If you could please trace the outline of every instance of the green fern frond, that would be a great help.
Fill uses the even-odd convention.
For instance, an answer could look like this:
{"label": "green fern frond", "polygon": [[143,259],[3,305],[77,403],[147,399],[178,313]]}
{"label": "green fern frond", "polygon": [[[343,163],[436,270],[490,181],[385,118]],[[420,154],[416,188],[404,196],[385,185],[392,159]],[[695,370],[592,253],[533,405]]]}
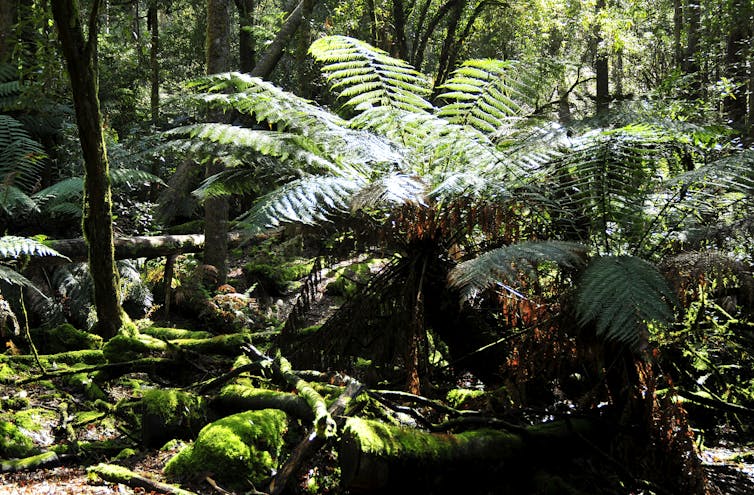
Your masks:
{"label": "green fern frond", "polygon": [[35,239],[15,236],[2,236],[0,239],[0,258],[9,259],[16,259],[23,256],[30,256],[41,257],[50,256],[67,258],[53,249],[48,247]]}
{"label": "green fern frond", "polygon": [[8,284],[16,286],[36,288],[32,282],[22,275],[11,268],[0,264],[0,280]]}
{"label": "green fern frond", "polygon": [[51,204],[68,201],[81,195],[83,190],[83,178],[79,177],[74,177],[65,179],[35,193],[32,197],[39,205],[44,205],[50,202]]}
{"label": "green fern frond", "polygon": [[529,106],[525,86],[521,83],[522,67],[515,62],[489,59],[476,59],[466,61],[455,71],[450,79],[439,88],[444,91],[437,98],[452,102],[442,107],[437,115],[454,124],[469,126],[488,134],[495,133],[514,117],[521,116]]}
{"label": "green fern frond", "polygon": [[597,335],[606,340],[620,342],[635,350],[639,350],[642,340],[642,335],[647,336],[650,323],[668,324],[673,318],[672,303],[675,297],[664,278],[655,266],[639,258],[630,256],[606,256],[594,260],[585,270],[580,281],[576,302],[576,309],[579,325],[584,326],[594,323]]}
{"label": "green fern frond", "polygon": [[10,185],[0,184],[0,209],[11,215],[21,215],[39,212],[38,206],[31,197],[26,194],[19,188]]}
{"label": "green fern frond", "polygon": [[374,106],[386,106],[414,112],[425,112],[432,109],[432,105],[422,97],[430,95],[430,84],[428,79],[404,61],[392,57],[386,52],[356,39],[343,36],[326,36],[315,41],[308,50],[317,61],[325,64],[322,69],[331,85],[331,89],[339,94],[339,98],[346,99],[344,105],[359,112]]}
{"label": "green fern frond", "polygon": [[25,191],[31,191],[39,178],[45,156],[44,151],[40,145],[30,137],[19,121],[7,115],[0,115],[0,181],[9,184],[17,184]]}
{"label": "green fern frond", "polygon": [[351,201],[351,211],[365,210],[389,206],[393,206],[411,202],[420,204],[424,204],[426,197],[426,184],[417,177],[409,176],[399,173],[392,173],[381,177],[377,180],[372,182],[354,195]]}
{"label": "green fern frond", "polygon": [[540,242],[526,242],[495,249],[487,252],[474,259],[462,263],[453,268],[448,276],[449,285],[460,290],[462,299],[467,300],[474,298],[479,292],[499,285],[511,293],[518,294],[514,287],[522,277],[531,276],[539,265],[550,262],[562,267],[579,267],[585,265],[586,248],[581,244],[558,241],[544,241]]}
{"label": "green fern frond", "polygon": [[253,232],[257,232],[289,223],[297,223],[307,225],[316,225],[331,222],[330,218],[333,214],[348,212],[351,197],[366,184],[366,180],[356,177],[308,176],[290,182],[274,191],[260,198],[252,208],[238,219],[242,227]]}
{"label": "green fern frond", "polygon": [[164,181],[159,177],[146,171],[138,169],[118,168],[110,168],[110,178],[114,187],[121,186],[133,186],[146,184],[150,183],[162,185],[165,185]]}

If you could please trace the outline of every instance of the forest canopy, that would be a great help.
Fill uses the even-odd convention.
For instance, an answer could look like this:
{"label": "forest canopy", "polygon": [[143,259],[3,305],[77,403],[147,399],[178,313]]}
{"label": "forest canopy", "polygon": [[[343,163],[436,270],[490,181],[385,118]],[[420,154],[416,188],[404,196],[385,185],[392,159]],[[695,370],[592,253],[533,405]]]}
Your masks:
{"label": "forest canopy", "polygon": [[754,491],[751,419],[754,411],[754,5],[751,0],[646,2],[568,1],[192,0],[12,0],[0,5],[0,335],[0,480],[15,493],[43,493],[48,482],[60,492],[111,493],[315,493],[734,494]]}

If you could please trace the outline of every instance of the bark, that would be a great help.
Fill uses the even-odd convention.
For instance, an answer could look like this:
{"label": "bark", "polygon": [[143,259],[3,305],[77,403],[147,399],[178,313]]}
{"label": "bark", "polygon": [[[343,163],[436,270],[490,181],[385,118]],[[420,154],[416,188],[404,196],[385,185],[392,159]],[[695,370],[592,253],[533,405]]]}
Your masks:
{"label": "bark", "polygon": [[[439,24],[450,12],[458,0],[449,0],[441,6],[429,22],[426,30],[417,43],[415,43],[411,61],[412,65],[419,71],[423,63],[424,55],[424,51],[430,38],[437,28]],[[430,1],[422,6],[424,17],[428,9]],[[419,30],[416,32],[418,37]]]}
{"label": "bark", "polygon": [[[282,56],[284,49],[289,43],[299,27],[304,17],[306,0],[301,0],[289,15],[273,41],[268,47],[260,60],[251,72],[251,76],[267,79],[271,74],[277,65]],[[312,0],[312,8],[316,2]]]}
{"label": "bark", "polygon": [[153,1],[149,6],[147,15],[150,32],[150,103],[152,124],[157,126],[159,121],[159,91],[160,83],[158,54],[159,56],[159,33],[158,10],[157,4]]}
{"label": "bark", "polygon": [[241,385],[230,385],[223,388],[215,399],[211,400],[210,407],[225,412],[235,413],[251,410],[259,410],[271,408],[281,410],[296,418],[307,421],[312,421],[314,416],[311,409],[305,400],[300,396],[290,393],[264,389],[259,389]]}
{"label": "bark", "polygon": [[311,98],[312,92],[312,83],[316,78],[313,73],[311,60],[308,54],[308,49],[312,41],[312,35],[310,25],[314,2],[313,0],[304,0],[302,19],[298,42],[297,55],[296,53],[299,81],[299,96],[306,98]]}
{"label": "bark", "polygon": [[[593,39],[595,55],[594,67],[596,79],[596,112],[597,116],[604,116],[609,110],[610,97],[609,92],[609,77],[608,56],[600,46],[603,40],[600,31],[600,27],[598,24],[595,28],[594,39]],[[595,7],[597,16],[606,6],[605,0],[598,0]]]}
{"label": "bark", "polygon": [[392,9],[394,28],[393,55],[402,60],[408,60],[409,56],[406,37],[406,19],[405,8],[402,0],[392,0]]}
{"label": "bark", "polygon": [[724,109],[732,125],[737,128],[744,129],[747,117],[749,70],[747,62],[752,57],[752,26],[754,9],[750,0],[731,0],[729,5],[731,22],[731,29],[728,34],[726,46],[726,68],[727,76],[733,85],[732,94],[724,100]]}
{"label": "bark", "polygon": [[697,50],[700,35],[699,32],[701,20],[701,6],[699,2],[695,0],[689,0],[685,8],[687,17],[687,46],[684,54],[683,67],[683,72],[687,75],[693,76],[689,95],[689,99],[697,99],[701,97],[701,81],[699,73],[700,69]]}
{"label": "bark", "polygon": [[252,71],[256,61],[255,42],[254,37],[251,31],[254,25],[254,16],[255,0],[235,0],[239,19],[239,53],[240,71],[244,73],[248,73]]}
{"label": "bark", "polygon": [[434,88],[437,88],[445,82],[451,70],[452,49],[455,42],[456,34],[463,10],[466,4],[466,0],[455,0],[451,10],[444,42],[440,54],[438,66],[438,72],[434,84]]}
{"label": "bark", "polygon": [[681,42],[681,37],[683,25],[683,10],[681,0],[673,0],[673,22],[674,26],[673,35],[674,61],[676,68],[681,69],[683,62],[683,50]]}
{"label": "bark", "polygon": [[90,269],[94,283],[94,299],[97,316],[96,332],[104,338],[109,338],[117,334],[122,325],[124,314],[120,306],[118,275],[115,265],[113,241],[112,214],[112,203],[108,164],[101,124],[101,116],[98,95],[98,80],[96,60],[98,19],[101,0],[94,1],[90,15],[88,29],[89,37],[85,41],[77,0],[61,0],[52,2],[53,15],[57,26],[63,54],[66,62],[71,83],[79,133],[85,166],[83,218],[83,232],[87,241]]}
{"label": "bark", "polygon": [[[217,271],[216,285],[223,285],[227,278],[227,241],[229,206],[227,198],[220,197],[206,200],[204,205],[205,211],[205,232],[206,242],[204,252],[204,263],[215,267]],[[227,72],[230,68],[229,59],[230,13],[228,0],[208,0],[207,9],[206,69],[208,74]],[[224,170],[223,162],[218,159],[208,161],[205,177],[209,177]],[[212,120],[220,120],[222,115],[214,115]]]}
{"label": "bark", "polygon": [[16,21],[16,2],[8,0],[0,3],[0,63],[5,63],[9,62],[13,51],[14,33],[13,26]]}
{"label": "bark", "polygon": [[59,459],[56,453],[51,451],[47,451],[40,454],[29,457],[19,459],[3,460],[0,461],[0,473],[5,472],[13,472],[37,469],[43,467],[51,468],[59,463]]}

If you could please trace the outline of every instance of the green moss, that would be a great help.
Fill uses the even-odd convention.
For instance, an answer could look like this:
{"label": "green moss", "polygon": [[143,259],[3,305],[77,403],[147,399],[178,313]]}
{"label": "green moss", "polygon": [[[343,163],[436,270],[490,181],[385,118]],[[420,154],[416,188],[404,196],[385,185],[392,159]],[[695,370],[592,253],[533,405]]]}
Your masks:
{"label": "green moss", "polygon": [[4,363],[0,367],[0,383],[7,384],[14,383],[18,379],[18,375],[8,364]]}
{"label": "green moss", "polygon": [[68,377],[66,381],[69,385],[82,391],[87,398],[91,400],[107,400],[107,395],[93,379],[88,373],[78,373]]}
{"label": "green moss", "polygon": [[334,280],[328,284],[326,290],[329,295],[346,297],[350,297],[357,291],[359,287],[367,282],[371,275],[371,272],[369,263],[357,263],[341,269],[336,272]]}
{"label": "green moss", "polygon": [[99,349],[102,345],[102,338],[97,335],[77,329],[71,325],[66,323],[51,329],[34,329],[30,332],[33,340],[37,346],[39,352],[43,354],[52,354],[78,350],[86,350]]}
{"label": "green moss", "polygon": [[125,448],[119,452],[113,459],[116,460],[122,460],[127,459],[136,455],[137,451],[131,448]]}
{"label": "green moss", "polygon": [[485,394],[484,390],[462,389],[451,389],[446,395],[446,399],[451,407],[459,409],[463,409],[465,405],[470,403],[484,396]]}
{"label": "green moss", "polygon": [[[102,350],[78,350],[54,354],[42,355],[39,356],[40,361],[45,368],[54,368],[61,364],[71,365],[79,363],[92,365],[97,364],[103,364],[105,360]],[[17,356],[11,356],[9,360],[15,364],[23,364],[36,367],[36,362],[34,356],[30,355],[19,355]]]}
{"label": "green moss", "polygon": [[57,416],[56,412],[47,409],[39,408],[31,408],[16,412],[14,415],[13,421],[18,427],[31,432],[37,432],[43,429],[50,422],[55,420]]}
{"label": "green moss", "polygon": [[148,327],[141,330],[141,334],[146,334],[162,340],[191,339],[204,339],[213,337],[213,333],[202,331],[192,331],[183,329],[175,328],[152,327]]}
{"label": "green moss", "polygon": [[165,473],[173,477],[188,478],[200,473],[211,473],[217,481],[232,487],[238,487],[246,485],[247,480],[255,484],[267,478],[277,466],[277,460],[283,444],[283,435],[287,428],[287,418],[284,412],[274,409],[266,409],[258,411],[248,411],[223,418],[203,428],[194,444],[183,449],[166,464]]}
{"label": "green moss", "polygon": [[168,347],[165,342],[149,335],[140,334],[133,337],[122,334],[118,334],[107,342],[103,347],[102,351],[108,362],[124,362],[152,356],[166,351]]}
{"label": "green moss", "polygon": [[16,396],[0,399],[0,410],[20,410],[28,407],[30,402],[28,398],[24,396]]}
{"label": "green moss", "polygon": [[406,459],[460,459],[477,449],[480,443],[500,447],[490,448],[491,452],[501,449],[515,451],[523,449],[523,439],[513,434],[492,430],[475,430],[452,435],[437,434],[389,425],[381,422],[352,417],[347,420],[343,435],[359,445],[360,450],[366,453],[384,457],[398,457]]}
{"label": "green moss", "polygon": [[36,454],[37,450],[34,444],[29,436],[21,431],[17,425],[7,421],[0,421],[0,458],[21,458]]}
{"label": "green moss", "polygon": [[206,423],[206,402],[204,397],[174,389],[152,389],[144,392],[142,402],[145,413],[160,417],[167,425],[172,425],[186,427],[190,427],[192,422],[195,423],[199,422]]}

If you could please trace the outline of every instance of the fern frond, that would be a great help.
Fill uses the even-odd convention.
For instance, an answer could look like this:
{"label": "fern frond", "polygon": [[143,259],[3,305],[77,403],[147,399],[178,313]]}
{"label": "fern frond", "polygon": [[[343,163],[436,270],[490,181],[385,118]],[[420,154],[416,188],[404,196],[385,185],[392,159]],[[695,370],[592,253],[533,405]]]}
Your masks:
{"label": "fern frond", "polygon": [[432,109],[432,105],[422,97],[430,95],[430,84],[428,79],[404,61],[392,57],[386,52],[356,39],[343,36],[326,36],[315,41],[311,46],[309,51],[317,61],[325,64],[322,69],[331,85],[331,89],[338,93],[339,97],[347,100],[343,105],[359,112],[374,106],[384,106],[406,110],[412,112],[425,112]]}
{"label": "fern frond", "polygon": [[0,280],[11,285],[18,286],[36,288],[32,282],[22,275],[11,268],[7,266],[0,264]]}
{"label": "fern frond", "polygon": [[40,210],[34,200],[17,187],[9,185],[0,184],[0,208],[10,215],[21,215],[29,213],[35,213]]}
{"label": "fern frond", "polygon": [[79,177],[74,177],[65,179],[35,193],[32,197],[39,205],[44,205],[50,202],[51,204],[68,201],[81,195],[83,191],[83,178]]}
{"label": "fern frond", "polygon": [[165,185],[164,181],[159,177],[146,171],[138,169],[122,168],[110,168],[110,174],[111,182],[114,187],[121,186],[130,186],[141,185],[149,183]]}
{"label": "fern frond", "polygon": [[585,265],[586,248],[581,244],[558,241],[544,241],[540,242],[527,242],[511,245],[486,252],[474,259],[462,263],[453,268],[448,276],[449,285],[459,290],[463,300],[473,299],[479,292],[499,285],[513,294],[519,293],[513,288],[522,277],[531,276],[539,265],[550,262],[562,267],[579,267]]}
{"label": "fern frond", "polygon": [[377,180],[372,182],[354,195],[351,201],[351,210],[356,211],[364,209],[372,209],[387,206],[394,206],[410,202],[424,204],[426,197],[426,184],[417,177],[409,176],[399,173],[392,173],[381,177]]}
{"label": "fern frond", "polygon": [[9,184],[18,184],[23,191],[31,191],[39,178],[45,154],[40,144],[32,139],[19,121],[7,115],[0,115],[0,181]]}
{"label": "fern frond", "polygon": [[592,261],[584,272],[579,284],[576,302],[576,309],[579,325],[584,326],[594,323],[597,335],[602,337],[606,340],[620,342],[635,350],[639,350],[643,335],[647,335],[650,323],[666,324],[672,320],[673,316],[671,305],[675,297],[664,278],[655,266],[639,258],[631,256],[605,256]]}
{"label": "fern frond", "polygon": [[465,62],[454,72],[449,80],[439,88],[444,91],[437,98],[453,102],[440,107],[438,115],[454,124],[470,126],[484,133],[495,133],[514,117],[521,116],[528,107],[526,88],[522,81],[522,66],[516,62],[488,59],[473,59]]}
{"label": "fern frond", "polygon": [[328,223],[332,214],[348,212],[350,199],[367,181],[356,177],[308,176],[290,182],[259,199],[252,208],[238,219],[243,227],[253,232],[257,232],[270,228],[274,228],[287,223],[297,223],[307,225],[314,225]]}
{"label": "fern frond", "polygon": [[16,259],[23,256],[36,256],[41,257],[50,256],[67,258],[56,251],[35,239],[15,236],[2,236],[0,239],[0,258],[11,259]]}

